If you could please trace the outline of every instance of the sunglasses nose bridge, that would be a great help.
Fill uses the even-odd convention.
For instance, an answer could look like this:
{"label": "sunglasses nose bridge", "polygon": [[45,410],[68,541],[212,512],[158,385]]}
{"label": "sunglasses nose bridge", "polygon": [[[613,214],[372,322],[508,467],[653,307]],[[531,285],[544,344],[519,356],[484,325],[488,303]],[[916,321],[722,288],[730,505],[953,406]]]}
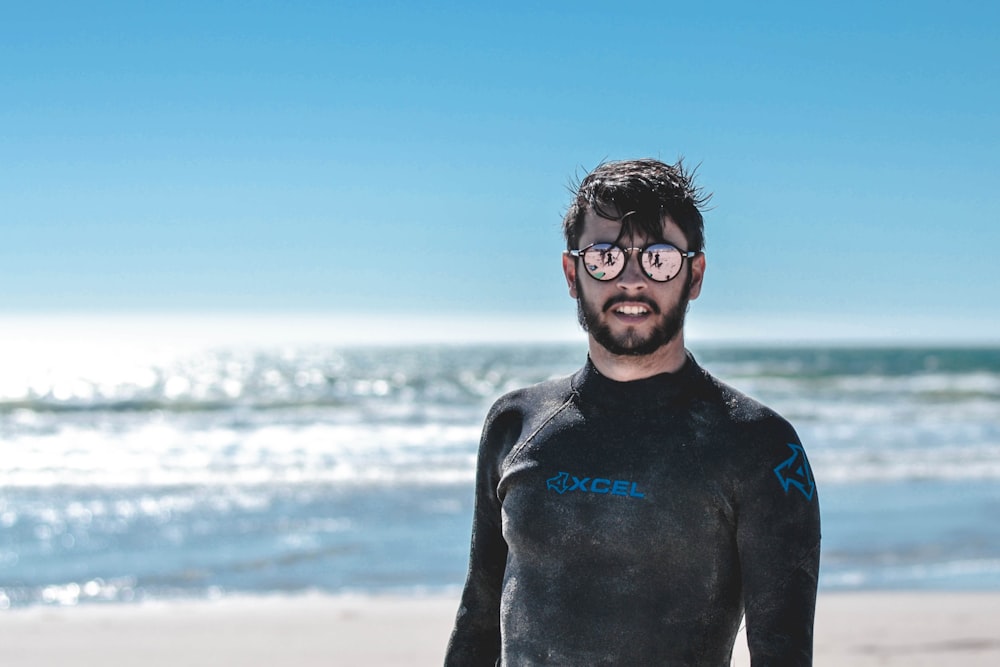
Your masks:
{"label": "sunglasses nose bridge", "polygon": [[641,279],[646,277],[641,262],[641,258],[643,249],[639,247],[626,247],[622,249],[624,256],[624,264],[618,276],[619,279],[634,280],[636,276]]}

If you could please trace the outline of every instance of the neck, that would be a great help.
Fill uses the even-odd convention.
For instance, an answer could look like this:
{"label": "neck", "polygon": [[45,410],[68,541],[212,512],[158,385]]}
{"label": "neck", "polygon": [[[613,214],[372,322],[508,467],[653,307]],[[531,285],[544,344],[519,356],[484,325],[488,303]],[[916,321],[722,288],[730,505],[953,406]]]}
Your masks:
{"label": "neck", "polygon": [[673,373],[679,370],[685,363],[687,357],[682,330],[672,340],[652,354],[639,356],[617,355],[610,352],[596,341],[593,336],[589,336],[589,352],[592,363],[602,375],[611,379],[624,382],[642,379],[663,373]]}

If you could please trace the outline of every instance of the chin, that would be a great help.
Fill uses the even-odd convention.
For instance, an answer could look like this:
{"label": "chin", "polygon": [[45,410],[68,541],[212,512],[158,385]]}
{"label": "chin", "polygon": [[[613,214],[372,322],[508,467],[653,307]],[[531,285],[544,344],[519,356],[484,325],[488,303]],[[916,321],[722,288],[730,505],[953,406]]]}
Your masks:
{"label": "chin", "polygon": [[584,305],[578,299],[578,312],[581,325],[585,331],[589,333],[599,345],[613,355],[628,357],[639,357],[652,355],[678,338],[682,331],[688,304],[686,300],[680,303],[674,308],[658,317],[651,331],[642,336],[632,325],[623,332],[615,334],[603,314]]}

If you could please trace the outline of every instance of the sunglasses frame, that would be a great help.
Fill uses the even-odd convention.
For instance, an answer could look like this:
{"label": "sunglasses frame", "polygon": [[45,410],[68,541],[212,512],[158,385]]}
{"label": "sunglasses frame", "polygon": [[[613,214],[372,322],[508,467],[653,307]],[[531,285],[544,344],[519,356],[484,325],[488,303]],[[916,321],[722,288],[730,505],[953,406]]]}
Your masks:
{"label": "sunglasses frame", "polygon": [[662,283],[670,282],[680,274],[685,259],[689,260],[698,255],[700,251],[684,251],[670,243],[660,242],[650,243],[643,247],[636,247],[624,248],[614,243],[602,242],[595,242],[583,248],[567,250],[568,254],[581,260],[584,253],[596,246],[610,246],[610,249],[617,249],[623,251],[625,258],[620,270],[613,276],[609,278],[599,278],[593,275],[584,263],[585,271],[591,278],[600,282],[607,282],[617,279],[624,271],[634,250],[643,253],[656,246],[665,246],[677,251],[681,257],[681,261],[676,273],[664,280],[658,280],[650,275],[640,260],[640,266],[647,277],[655,282]]}

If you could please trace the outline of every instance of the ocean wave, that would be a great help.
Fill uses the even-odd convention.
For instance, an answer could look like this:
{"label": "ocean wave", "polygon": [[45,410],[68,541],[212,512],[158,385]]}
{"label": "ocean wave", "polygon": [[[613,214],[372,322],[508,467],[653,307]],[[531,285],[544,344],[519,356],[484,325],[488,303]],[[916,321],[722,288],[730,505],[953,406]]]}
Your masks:
{"label": "ocean wave", "polygon": [[96,486],[101,487],[158,487],[188,485],[230,485],[334,483],[365,484],[423,483],[448,484],[471,479],[480,426],[439,423],[409,424],[376,424],[365,422],[341,424],[314,423],[285,425],[267,424],[250,429],[216,425],[196,429],[164,421],[107,427],[67,426],[37,434],[19,434],[5,439],[0,471],[6,487]]}
{"label": "ocean wave", "polygon": [[887,450],[858,447],[852,448],[821,449],[810,454],[811,465],[819,484],[850,484],[868,482],[939,480],[953,481],[1000,480],[1000,444],[982,444],[971,446],[943,446],[931,448],[903,447]]}
{"label": "ocean wave", "polygon": [[946,588],[950,590],[972,589],[979,590],[1000,588],[1000,559],[982,558],[903,564],[870,565],[863,567],[828,568],[821,571],[820,586],[824,589],[856,590],[861,589],[925,589]]}
{"label": "ocean wave", "polygon": [[564,347],[453,349],[435,347],[381,351],[352,350],[288,349],[276,352],[220,350],[174,359],[129,360],[125,362],[109,356],[100,363],[72,363],[64,366],[30,365],[9,369],[0,380],[0,414],[23,410],[43,412],[177,412],[230,410],[235,408],[280,409],[295,407],[334,407],[366,402],[404,402],[430,404],[479,403],[514,388],[570,371],[580,357]]}

